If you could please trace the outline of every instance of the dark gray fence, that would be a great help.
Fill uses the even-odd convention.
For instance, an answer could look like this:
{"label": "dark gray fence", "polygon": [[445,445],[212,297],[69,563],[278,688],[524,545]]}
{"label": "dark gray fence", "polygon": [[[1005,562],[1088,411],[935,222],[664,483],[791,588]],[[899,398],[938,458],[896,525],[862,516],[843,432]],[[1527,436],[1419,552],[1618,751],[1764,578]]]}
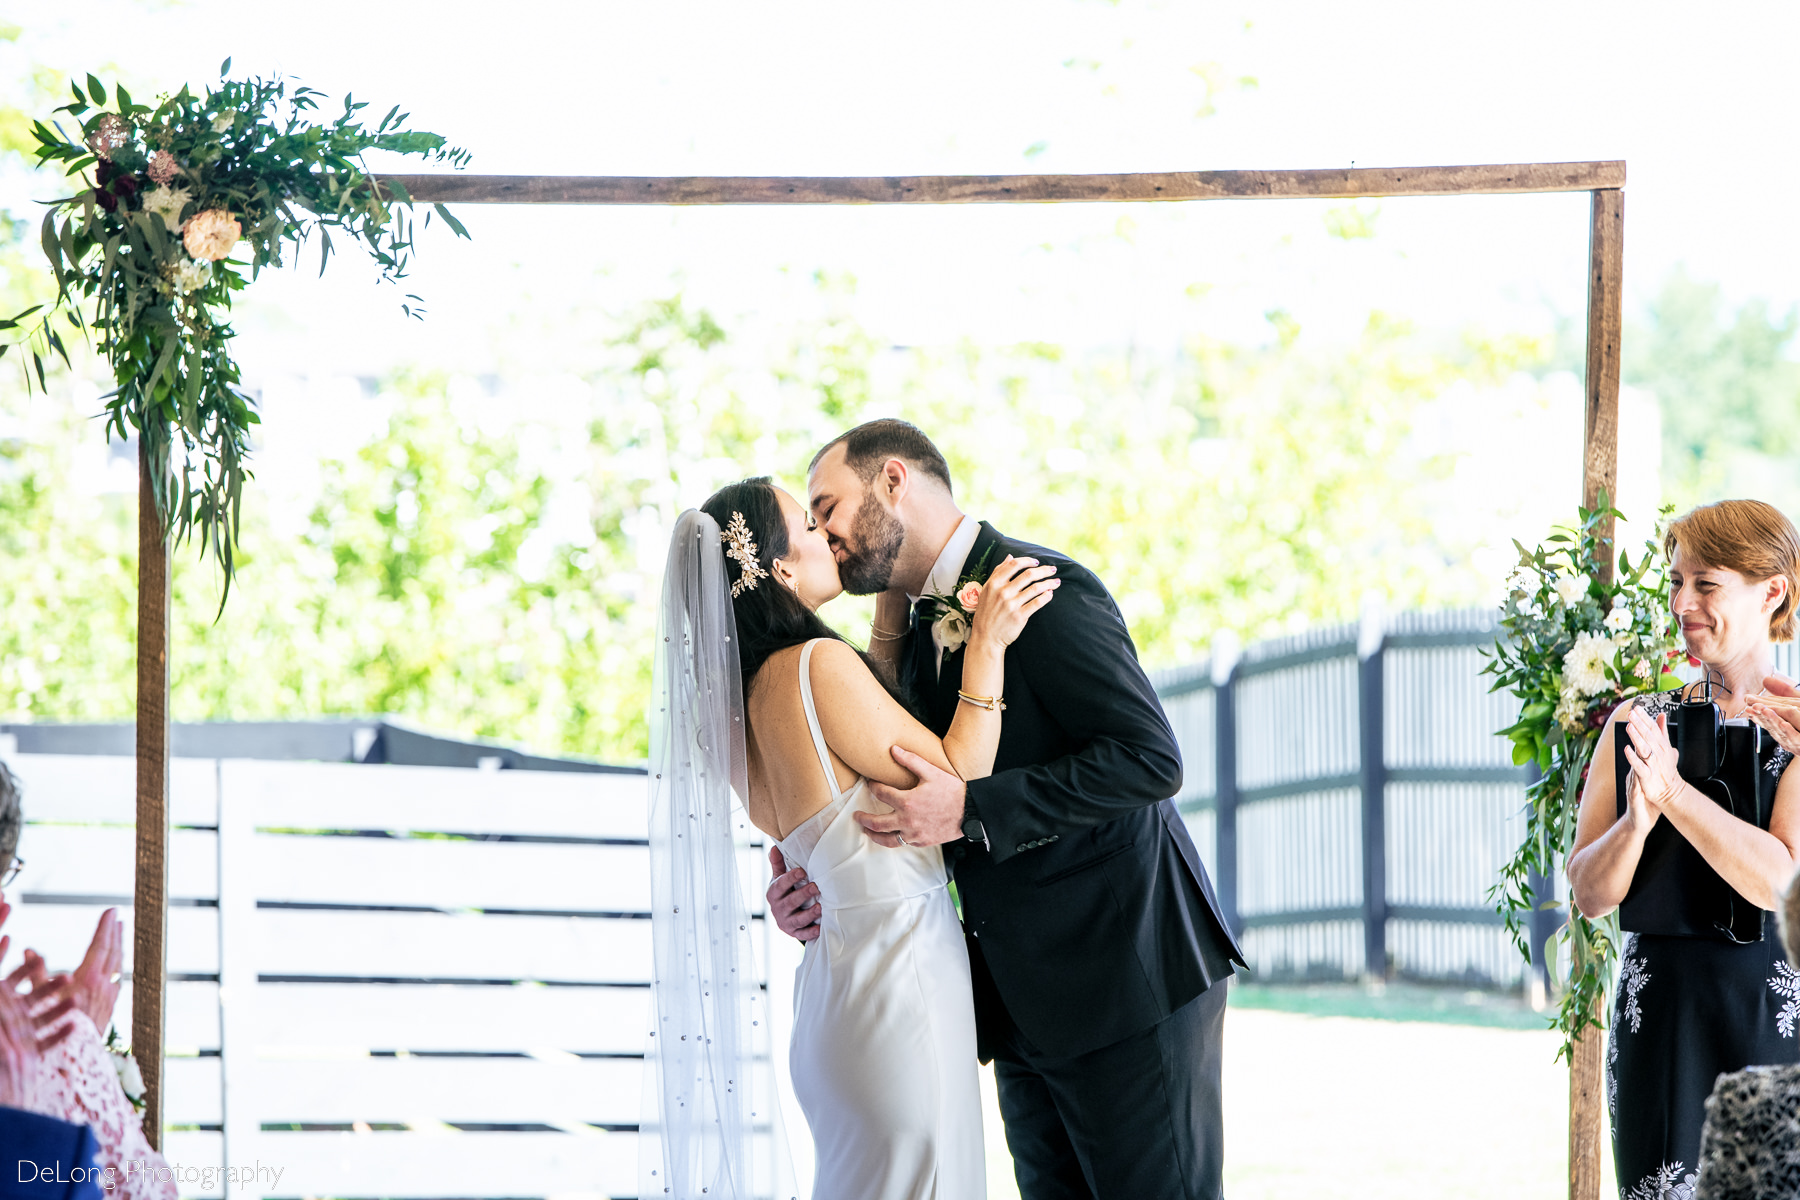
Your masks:
{"label": "dark gray fence", "polygon": [[[1516,715],[1509,696],[1490,694],[1479,651],[1496,637],[1494,609],[1367,616],[1361,624],[1328,627],[1220,653],[1209,663],[1156,673],[1154,677],[1185,754],[1185,785],[1178,801],[1258,976],[1268,978],[1402,977],[1492,985],[1519,984],[1527,971],[1485,895],[1522,833],[1527,770],[1511,765],[1510,743],[1494,734]],[[1555,927],[1555,914],[1539,914],[1537,944]]]}

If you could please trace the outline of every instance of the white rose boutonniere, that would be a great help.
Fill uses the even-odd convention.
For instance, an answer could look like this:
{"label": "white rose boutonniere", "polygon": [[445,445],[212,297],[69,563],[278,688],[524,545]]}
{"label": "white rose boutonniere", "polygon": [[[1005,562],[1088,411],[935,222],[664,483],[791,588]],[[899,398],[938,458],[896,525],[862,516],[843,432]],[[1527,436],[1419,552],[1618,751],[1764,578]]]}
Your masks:
{"label": "white rose boutonniere", "polygon": [[950,609],[939,616],[932,624],[932,635],[934,643],[947,653],[951,653],[961,648],[968,640],[971,629],[969,617],[957,609]]}

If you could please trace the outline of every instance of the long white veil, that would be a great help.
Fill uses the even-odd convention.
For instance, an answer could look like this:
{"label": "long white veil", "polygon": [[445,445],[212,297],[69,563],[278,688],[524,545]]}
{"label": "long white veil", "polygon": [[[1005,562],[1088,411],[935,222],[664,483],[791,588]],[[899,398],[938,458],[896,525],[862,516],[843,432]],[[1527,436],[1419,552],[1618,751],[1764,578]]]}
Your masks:
{"label": "long white veil", "polygon": [[738,869],[752,832],[738,798],[748,795],[744,716],[735,622],[719,525],[705,513],[683,512],[671,537],[658,624],[649,725],[649,828],[654,956],[652,1029],[647,1044],[643,1111],[640,1120],[640,1195],[690,1200],[785,1200],[795,1194],[769,1056],[770,1015],[752,952],[750,912]]}

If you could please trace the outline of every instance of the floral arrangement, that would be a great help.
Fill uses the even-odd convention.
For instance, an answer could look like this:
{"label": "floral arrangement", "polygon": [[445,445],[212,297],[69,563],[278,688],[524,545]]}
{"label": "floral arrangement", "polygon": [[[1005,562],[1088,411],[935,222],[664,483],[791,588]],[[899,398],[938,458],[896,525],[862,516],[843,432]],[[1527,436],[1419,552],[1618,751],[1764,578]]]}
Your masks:
{"label": "floral arrangement", "polygon": [[[1535,551],[1519,546],[1521,561],[1509,579],[1500,622],[1503,631],[1483,671],[1496,677],[1493,690],[1509,690],[1521,703],[1519,720],[1499,733],[1511,739],[1515,764],[1535,764],[1540,777],[1529,786],[1526,836],[1490,892],[1517,947],[1529,958],[1527,915],[1534,909],[1530,876],[1552,877],[1572,848],[1581,793],[1596,746],[1615,707],[1634,695],[1681,686],[1682,681],[1670,672],[1683,653],[1677,648],[1659,542],[1649,541],[1635,566],[1623,552],[1608,580],[1610,540],[1601,536],[1602,525],[1621,516],[1603,497],[1596,509],[1580,509],[1575,527],[1559,528]],[[1567,1054],[1585,1026],[1598,1026],[1618,939],[1617,913],[1592,923],[1571,907],[1569,920],[1556,934],[1570,949],[1570,974],[1555,1021]]]}
{"label": "floral arrangement", "polygon": [[928,603],[935,612],[931,620],[931,632],[934,643],[947,654],[960,649],[968,640],[972,631],[972,623],[983,589],[983,580],[987,577],[986,563],[992,552],[991,547],[973,567],[965,569],[951,593],[926,593],[920,596],[921,603]]}
{"label": "floral arrangement", "polygon": [[109,1026],[104,1045],[119,1079],[121,1089],[134,1110],[142,1111],[145,1105],[145,1088],[138,1064],[128,1047],[124,1045],[116,1026]]}
{"label": "floral arrangement", "polygon": [[[60,290],[27,339],[39,388],[45,385],[44,356],[69,354],[51,319],[61,312],[71,326],[95,336],[112,369],[117,389],[105,397],[108,434],[139,433],[164,531],[182,540],[195,529],[221,566],[228,595],[251,429],[259,419],[229,352],[231,298],[265,266],[282,266],[284,250],[319,232],[321,273],[333,250],[330,227],[362,241],[390,282],[404,277],[412,244],[411,199],[398,184],[372,181],[360,157],[374,148],[462,166],[469,157],[436,134],[409,130],[398,105],[370,129],[351,96],[335,121],[312,121],[322,93],[278,80],[230,80],[227,58],[217,87],[197,96],[186,87],[152,106],[135,103],[123,86],[108,91],[92,74],[59,112],[79,127],[69,132],[57,118],[34,126],[39,165],[60,164],[81,190],[49,204],[40,239]],[[434,210],[461,237],[468,232],[439,204]],[[0,325],[0,329],[18,329],[36,308]],[[416,317],[418,297],[408,295],[402,308]]]}

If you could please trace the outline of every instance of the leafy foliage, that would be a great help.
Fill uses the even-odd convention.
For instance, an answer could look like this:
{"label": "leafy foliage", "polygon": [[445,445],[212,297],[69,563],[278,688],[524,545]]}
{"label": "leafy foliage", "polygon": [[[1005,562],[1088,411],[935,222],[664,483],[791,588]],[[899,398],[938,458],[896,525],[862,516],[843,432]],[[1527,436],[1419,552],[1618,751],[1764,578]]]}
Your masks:
{"label": "leafy foliage", "polygon": [[[390,377],[363,406],[385,411],[385,423],[323,464],[313,498],[282,516],[254,492],[245,508],[246,579],[209,637],[214,573],[190,562],[176,569],[172,703],[177,719],[247,719],[389,712],[433,726],[618,761],[641,758],[656,583],[673,517],[727,480],[771,472],[797,491],[812,451],[850,424],[877,414],[899,414],[931,430],[950,460],[964,509],[1019,535],[1046,540],[1095,568],[1120,600],[1146,662],[1166,664],[1199,656],[1224,627],[1247,639],[1350,613],[1373,585],[1394,605],[1464,604],[1487,590],[1459,544],[1443,542],[1424,518],[1446,481],[1441,460],[1409,444],[1420,411],[1455,381],[1505,375],[1510,360],[1478,346],[1469,360],[1422,352],[1402,326],[1382,321],[1342,352],[1196,343],[1184,362],[1149,368],[1117,354],[1078,358],[1050,345],[894,351],[844,317],[828,288],[821,317],[747,334],[675,295],[613,314],[583,311],[549,333],[567,378],[536,410],[561,423],[549,429],[474,388],[425,373]],[[84,497],[74,475],[79,409],[68,405],[63,424],[0,456],[0,558],[30,566],[0,575],[0,714],[42,720],[130,716],[133,539],[128,498]],[[867,608],[848,598],[825,611],[850,637],[866,635]],[[551,481],[534,440],[577,465]],[[547,385],[537,376],[515,395],[523,401]]]}
{"label": "leafy foliage", "polygon": [[[1609,571],[1610,541],[1602,536],[1603,523],[1622,517],[1603,497],[1596,509],[1579,509],[1576,525],[1559,529],[1534,550],[1520,545],[1520,564],[1509,581],[1501,619],[1502,632],[1483,671],[1521,702],[1519,721],[1499,732],[1513,741],[1515,764],[1535,764],[1539,777],[1529,788],[1525,837],[1489,893],[1521,953],[1530,958],[1528,917],[1535,905],[1532,877],[1553,877],[1573,848],[1580,798],[1595,749],[1614,709],[1632,695],[1681,685],[1668,669],[1680,657],[1667,605],[1667,585],[1658,542],[1648,542],[1635,567],[1622,551],[1615,572]],[[1569,949],[1570,971],[1556,1020],[1567,1054],[1584,1027],[1597,1026],[1617,946],[1617,914],[1591,922],[1571,905],[1569,919],[1546,948],[1545,961],[1555,961],[1554,944],[1559,938]]]}
{"label": "leafy foliage", "polygon": [[[82,181],[82,191],[53,203],[42,224],[41,245],[58,285],[57,297],[26,340],[39,388],[46,385],[45,357],[70,358],[53,318],[61,312],[74,327],[92,330],[112,368],[116,389],[106,398],[108,434],[140,433],[159,516],[179,541],[196,530],[223,572],[222,604],[230,588],[252,426],[259,422],[254,401],[239,388],[239,371],[229,352],[231,296],[316,230],[320,237],[321,272],[333,249],[329,228],[343,229],[366,246],[388,281],[404,278],[412,245],[411,199],[398,187],[377,187],[360,160],[369,149],[420,155],[460,167],[468,158],[435,134],[409,130],[397,106],[370,129],[351,96],[335,120],[313,121],[322,93],[278,80],[230,80],[197,96],[186,88],[152,106],[136,103],[121,85],[111,93],[91,74],[59,111],[79,125],[80,137],[68,135],[57,120],[34,124],[38,160]],[[0,327],[14,330],[39,309],[30,309]],[[440,205],[436,210],[461,235],[467,233]],[[249,262],[230,260],[242,238]]]}

